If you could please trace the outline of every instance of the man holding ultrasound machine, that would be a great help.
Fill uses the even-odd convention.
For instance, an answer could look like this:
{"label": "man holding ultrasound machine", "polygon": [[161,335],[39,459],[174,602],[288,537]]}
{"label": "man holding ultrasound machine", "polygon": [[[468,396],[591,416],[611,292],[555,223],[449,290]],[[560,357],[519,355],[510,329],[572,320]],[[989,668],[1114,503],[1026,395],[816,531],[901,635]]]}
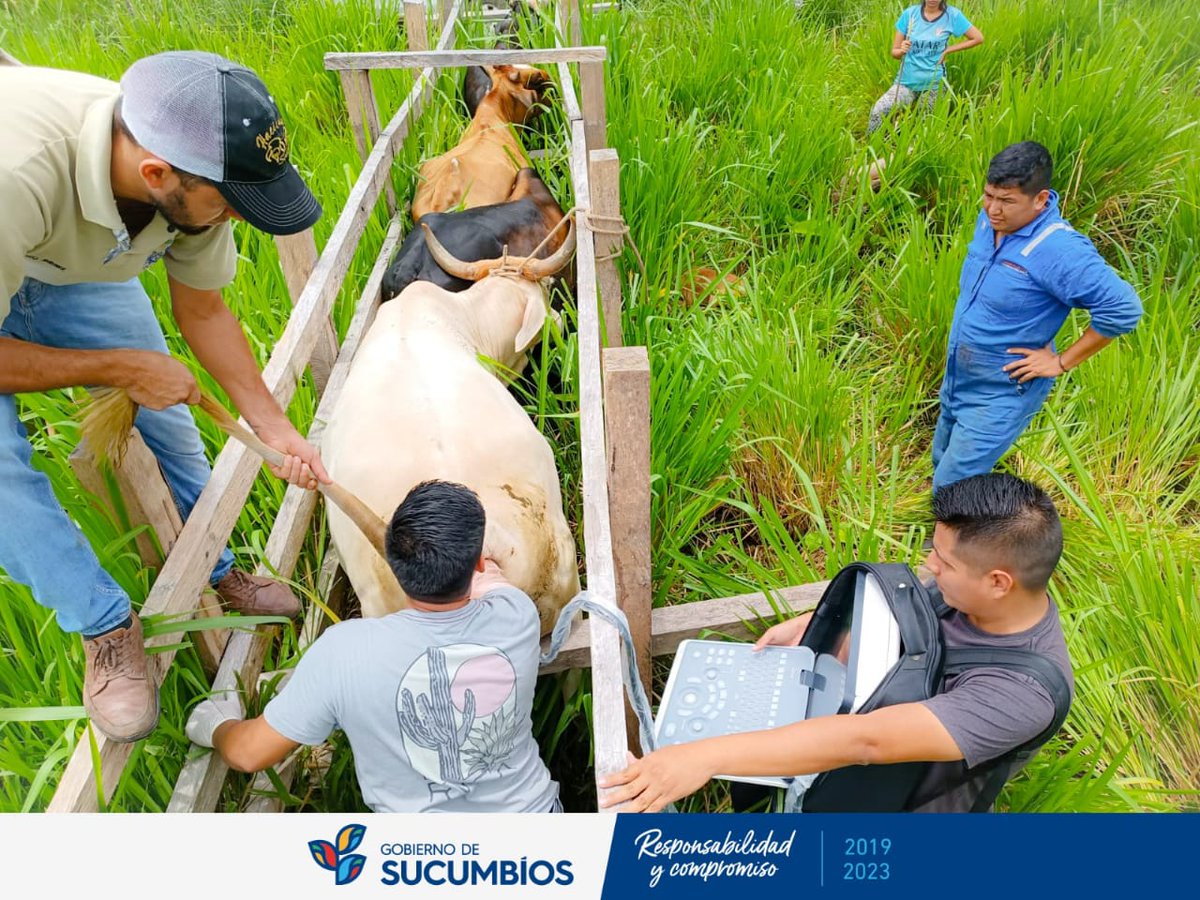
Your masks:
{"label": "man holding ultrasound machine", "polygon": [[[819,811],[981,811],[989,809],[1004,781],[1059,729],[1073,693],[1071,666],[1056,606],[1046,588],[1062,551],[1062,528],[1052,500],[1037,486],[1006,474],[985,474],[950,484],[935,492],[933,548],[926,561],[937,585],[923,589],[902,579],[887,586],[897,597],[889,607],[901,621],[898,627],[869,572],[907,571],[906,567],[854,565],[834,579],[816,611],[771,627],[754,646],[755,660],[805,653],[816,665],[799,679],[808,709],[785,725],[736,727],[737,710],[721,711],[721,736],[706,737],[706,715],[682,719],[676,744],[667,733],[675,721],[667,707],[688,702],[707,685],[668,686],[659,715],[659,749],[601,782],[612,789],[601,804],[627,811],[658,811],[717,777],[772,784],[770,777],[822,773],[798,808]],[[837,632],[852,614],[828,613],[827,602],[846,574],[858,577],[853,616],[858,624]],[[926,681],[920,702],[878,701],[904,679]],[[736,646],[689,641],[717,655],[736,652]],[[925,618],[910,615],[903,601],[920,595]],[[698,682],[719,669],[711,666],[684,680]],[[877,596],[882,613],[871,613],[870,597]],[[916,646],[923,623],[929,646]],[[744,691],[738,703],[745,707],[755,694]],[[861,645],[865,658],[854,658]]]}

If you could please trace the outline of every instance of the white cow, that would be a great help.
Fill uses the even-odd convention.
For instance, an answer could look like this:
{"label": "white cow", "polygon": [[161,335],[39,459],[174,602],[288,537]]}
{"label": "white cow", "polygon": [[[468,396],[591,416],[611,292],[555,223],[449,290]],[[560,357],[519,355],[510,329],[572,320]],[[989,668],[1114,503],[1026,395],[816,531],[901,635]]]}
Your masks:
{"label": "white cow", "polygon": [[[488,275],[502,260],[463,263],[450,256],[426,228],[426,238],[437,261],[461,277],[479,280],[466,291],[452,294],[428,282],[415,282],[382,307],[357,352],[340,399],[323,437],[322,457],[332,477],[388,521],[411,487],[432,478],[465,484],[477,493],[487,514],[484,553],[498,562],[508,580],[528,593],[537,604],[544,634],[552,628],[558,612],[579,590],[575,543],[563,512],[559,479],[551,447],[499,378],[480,363],[483,356],[517,373],[525,366],[525,351],[539,339],[548,310],[540,281],[566,264],[575,245],[572,232],[552,258],[507,261],[521,265],[523,274]],[[405,607],[407,599],[385,561],[344,514],[331,506],[328,511],[332,539],[366,616],[381,616]]]}

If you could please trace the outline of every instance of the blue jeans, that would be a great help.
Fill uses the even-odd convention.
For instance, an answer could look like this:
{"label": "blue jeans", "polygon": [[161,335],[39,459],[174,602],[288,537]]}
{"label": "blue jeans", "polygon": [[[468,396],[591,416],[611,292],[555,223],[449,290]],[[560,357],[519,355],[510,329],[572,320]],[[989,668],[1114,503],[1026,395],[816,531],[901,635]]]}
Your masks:
{"label": "blue jeans", "polygon": [[974,475],[988,473],[1026,428],[1043,404],[1054,384],[1054,378],[1037,378],[1021,385],[1001,369],[1020,357],[958,344],[948,355],[945,375],[939,396],[941,410],[935,431],[932,450],[934,489]]}
{"label": "blue jeans", "polygon": [[[119,625],[130,613],[130,598],[102,567],[87,540],[53,495],[49,479],[31,466],[32,449],[12,395],[0,394],[0,566],[15,580],[30,587],[36,602],[55,611],[59,627],[68,632],[96,633]],[[27,278],[12,299],[12,309],[0,328],[0,336],[66,349],[142,349],[167,353],[167,347],[150,300],[137,279],[122,283],[95,283],[55,286]],[[135,424],[158,461],[183,519],[187,518],[211,473],[195,423],[185,404],[158,411],[140,409]],[[227,548],[220,556],[211,580],[214,584],[233,567],[233,555]]]}

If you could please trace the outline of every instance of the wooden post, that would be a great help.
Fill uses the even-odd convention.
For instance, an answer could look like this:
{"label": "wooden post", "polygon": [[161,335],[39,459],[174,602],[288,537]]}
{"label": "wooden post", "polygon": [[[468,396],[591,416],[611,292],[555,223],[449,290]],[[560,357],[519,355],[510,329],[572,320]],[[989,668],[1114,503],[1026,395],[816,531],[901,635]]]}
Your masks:
{"label": "wooden post", "polygon": [[[334,548],[330,545],[321,566],[317,584],[318,594],[332,613],[341,617],[349,587],[348,578],[340,566],[340,560]],[[244,812],[257,813],[281,812],[284,805],[278,796],[272,794],[275,786],[265,772],[259,772],[253,779],[250,790],[252,795],[246,804]],[[330,621],[322,608],[314,604],[309,607],[298,638],[298,646],[302,651],[318,638]],[[299,758],[304,749],[298,748],[276,767],[276,773],[283,785],[290,789],[297,773]],[[264,673],[258,679],[259,687],[272,673]],[[209,811],[204,808],[191,811]]]}
{"label": "wooden post", "polygon": [[623,235],[609,232],[618,232],[620,212],[619,159],[616,149],[602,149],[589,152],[590,181],[592,202],[591,209],[594,227],[604,232],[595,234],[595,245],[598,285],[603,313],[605,345],[609,347],[623,347],[622,310],[622,286],[615,255],[620,253],[624,243]]}
{"label": "wooden post", "polygon": [[[429,50],[428,28],[426,20],[426,8],[423,0],[404,0],[404,11],[408,44],[408,50],[412,52],[425,52]],[[439,74],[439,68],[434,68],[422,93],[424,103],[428,103],[432,99],[435,83]],[[422,77],[422,73],[417,73],[415,77],[418,83]]]}
{"label": "wooden post", "polygon": [[579,46],[582,44],[582,26],[581,17],[580,0],[567,0],[567,10],[569,18],[569,34],[571,46]]}
{"label": "wooden post", "polygon": [[[715,631],[736,639],[755,640],[756,634],[747,629],[747,623],[760,619],[761,631],[772,624],[777,609],[797,613],[814,609],[829,582],[819,582],[772,590],[768,594],[756,593],[686,603],[653,609],[651,613],[651,652],[654,657],[674,654],[682,641],[699,637],[707,631]],[[542,675],[591,665],[591,619],[578,622],[553,662],[539,670]],[[542,641],[543,652],[549,648],[549,637]]]}
{"label": "wooden post", "polygon": [[[124,529],[146,524],[151,530],[136,537],[136,545],[143,564],[159,570],[172,549],[183,526],[183,521],[156,458],[135,427],[132,432],[122,464],[112,469],[115,493],[110,492],[103,471],[85,444],[81,443],[70,456],[70,464],[83,487],[101,501]],[[230,635],[229,629],[194,631],[193,639],[204,669],[210,678],[216,674]],[[223,612],[214,594],[206,590],[200,598],[200,615],[221,616]]]}
{"label": "wooden post", "polygon": [[[291,235],[276,235],[275,240],[280,263],[293,306],[300,297],[316,264],[318,257],[313,230],[309,228],[302,232]],[[330,317],[326,316],[318,329],[317,339],[309,365],[315,389],[318,397],[323,393],[339,351],[337,335]]]}
{"label": "wooden post", "polygon": [[603,62],[582,62],[579,64],[581,104],[585,127],[585,138],[588,150],[602,149],[607,146],[606,129],[606,114],[604,68]]}
{"label": "wooden post", "polygon": [[[340,78],[349,116],[361,157],[365,162],[380,135],[381,131],[378,108],[374,94],[369,70],[357,69],[339,70]],[[385,184],[386,203],[390,217],[395,214],[396,204],[394,189],[389,179]]]}
{"label": "wooden post", "polygon": [[[652,697],[651,641],[650,476],[650,372],[646,347],[638,346],[602,350],[602,363],[605,431],[607,443],[609,510],[612,534],[622,536],[613,545],[616,600],[628,620],[642,682],[648,698]],[[637,718],[626,701],[627,740],[631,749],[640,753]]]}
{"label": "wooden post", "polygon": [[449,0],[434,0],[434,5],[437,15],[439,30],[444,33],[449,16],[451,5]]}
{"label": "wooden post", "polygon": [[429,50],[429,44],[426,20],[426,10],[424,0],[404,0],[404,13],[407,47],[408,51],[425,51]]}

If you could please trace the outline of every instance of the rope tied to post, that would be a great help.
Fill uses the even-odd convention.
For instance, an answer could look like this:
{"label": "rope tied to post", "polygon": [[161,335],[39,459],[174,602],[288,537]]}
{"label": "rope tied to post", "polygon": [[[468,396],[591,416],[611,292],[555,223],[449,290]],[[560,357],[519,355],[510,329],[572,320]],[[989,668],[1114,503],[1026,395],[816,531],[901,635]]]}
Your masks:
{"label": "rope tied to post", "polygon": [[[635,256],[644,284],[647,282],[647,272],[641,253],[633,239],[630,228],[621,215],[606,215],[595,213],[586,208],[578,207],[575,209],[584,216],[585,224],[589,230],[596,234],[602,234],[621,237],[623,242],[627,244]],[[596,262],[602,262],[614,260],[620,257],[623,248],[614,248],[613,252],[596,256]],[[605,223],[613,227],[604,227],[597,223]]]}
{"label": "rope tied to post", "polygon": [[[593,233],[619,237],[633,252],[644,284],[647,283],[647,271],[640,251],[633,239],[628,225],[621,215],[604,215],[593,212],[587,207],[577,205],[569,209],[562,218],[527,256],[518,258],[520,263],[510,262],[508,246],[503,247],[502,262],[490,272],[494,275],[523,276],[523,269],[526,262],[537,257],[559,231],[573,218]],[[617,247],[608,253],[595,255],[596,262],[605,262],[619,259],[624,247]]]}

